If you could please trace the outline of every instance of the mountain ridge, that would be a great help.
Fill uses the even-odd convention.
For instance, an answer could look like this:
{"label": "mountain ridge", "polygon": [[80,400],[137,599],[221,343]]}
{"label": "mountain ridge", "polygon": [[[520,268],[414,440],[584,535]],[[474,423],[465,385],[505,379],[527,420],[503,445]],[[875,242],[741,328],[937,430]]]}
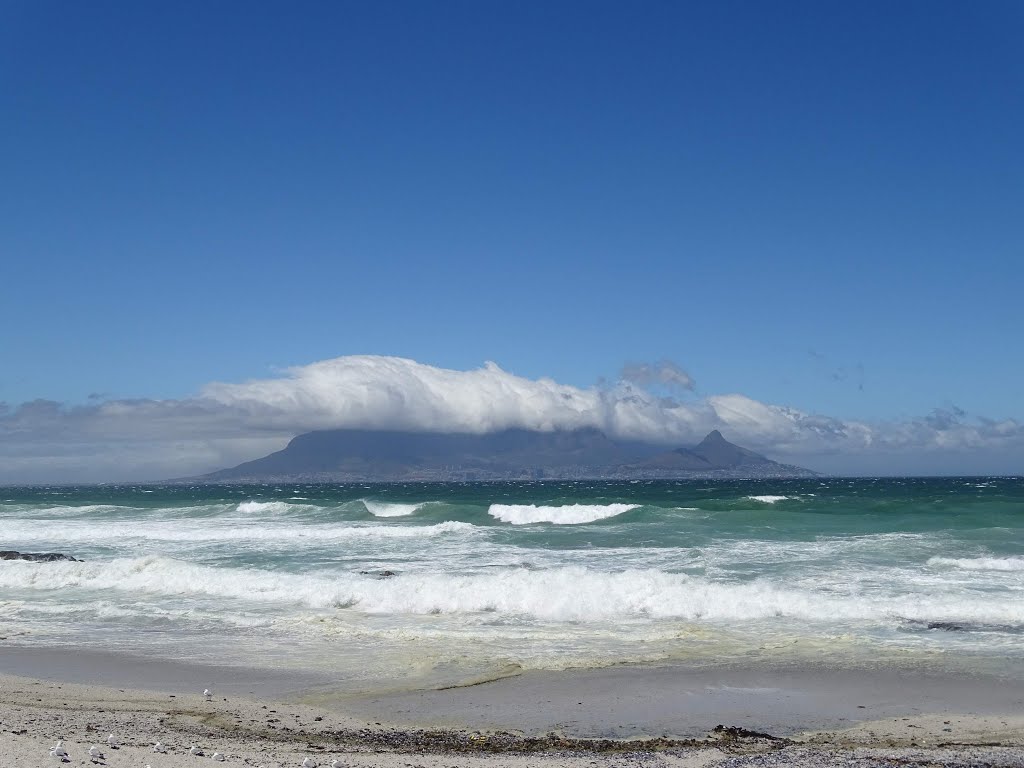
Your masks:
{"label": "mountain ridge", "polygon": [[297,435],[279,452],[201,476],[181,479],[196,482],[257,482],[280,481],[322,482],[377,481],[425,481],[611,479],[683,479],[691,477],[817,477],[817,472],[778,462],[728,441],[715,429],[696,446],[671,449],[647,443],[612,440],[598,428],[586,427],[573,430],[538,431],[515,428],[484,434],[412,432],[353,429],[318,430]]}

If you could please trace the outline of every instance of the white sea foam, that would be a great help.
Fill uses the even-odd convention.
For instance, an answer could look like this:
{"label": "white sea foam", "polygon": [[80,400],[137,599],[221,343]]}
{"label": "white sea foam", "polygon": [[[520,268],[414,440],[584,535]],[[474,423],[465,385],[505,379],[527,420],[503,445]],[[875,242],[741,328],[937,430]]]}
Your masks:
{"label": "white sea foam", "polygon": [[138,511],[137,507],[103,504],[93,504],[89,505],[77,505],[42,507],[20,506],[15,510],[27,516],[68,516],[91,513],[132,512]]}
{"label": "white sea foam", "polygon": [[423,503],[397,503],[377,501],[366,499],[360,500],[370,514],[379,517],[398,517],[412,515],[425,504]]}
{"label": "white sea foam", "polygon": [[101,543],[134,541],[215,542],[274,542],[303,540],[322,541],[376,539],[406,539],[429,538],[454,534],[471,534],[481,530],[468,522],[450,521],[429,525],[306,524],[261,523],[248,525],[239,521],[150,521],[144,525],[127,521],[95,522],[50,522],[28,521],[5,524],[3,540],[13,542],[58,542]]}
{"label": "white sea foam", "polygon": [[989,571],[1024,572],[1024,557],[1011,557],[1001,558],[991,557],[963,558],[931,557],[927,563],[932,566],[943,567],[950,567],[973,571]]}
{"label": "white sea foam", "polygon": [[638,504],[619,504],[593,505],[581,504],[558,506],[516,505],[492,504],[489,509],[489,514],[499,520],[516,525],[522,525],[543,522],[566,525],[587,523],[619,515],[638,507]]}
{"label": "white sea foam", "polygon": [[629,620],[683,620],[719,623],[792,620],[830,623],[850,621],[943,621],[1014,625],[1024,622],[1024,604],[994,597],[985,601],[970,593],[879,595],[839,595],[811,586],[781,585],[763,581],[737,583],[715,582],[703,577],[649,570],[602,572],[580,567],[565,567],[539,571],[518,568],[483,574],[406,574],[382,581],[350,572],[298,574],[275,571],[204,566],[163,557],[147,557],[108,561],[62,562],[42,565],[17,561],[0,563],[0,587],[45,592],[87,590],[156,597],[222,599],[324,610],[344,608],[358,613],[400,615],[488,614],[517,621],[598,622]]}
{"label": "white sea foam", "polygon": [[238,504],[237,511],[244,514],[266,514],[277,515],[308,508],[308,505],[292,505],[286,502],[280,501],[260,501],[250,500]]}
{"label": "white sea foam", "polygon": [[747,499],[764,503],[771,504],[790,499],[791,497],[783,495],[752,495],[745,497]]}

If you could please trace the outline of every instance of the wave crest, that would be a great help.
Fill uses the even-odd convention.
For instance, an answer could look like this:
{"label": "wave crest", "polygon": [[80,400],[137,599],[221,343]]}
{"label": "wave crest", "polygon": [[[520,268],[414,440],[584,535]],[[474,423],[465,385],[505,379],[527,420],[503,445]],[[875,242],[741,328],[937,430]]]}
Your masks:
{"label": "wave crest", "polygon": [[516,525],[521,525],[544,522],[562,525],[582,524],[616,516],[639,507],[641,505],[616,503],[618,504],[594,505],[580,504],[557,506],[517,505],[492,504],[488,511],[491,516],[501,521]]}
{"label": "wave crest", "polygon": [[286,502],[280,501],[260,501],[250,500],[238,504],[237,511],[244,514],[282,514],[304,506],[302,505],[292,505]]}
{"label": "wave crest", "polygon": [[697,576],[653,570],[597,571],[576,565],[545,570],[510,569],[499,572],[470,574],[408,573],[389,579],[376,579],[350,571],[298,573],[206,566],[159,556],[101,561],[40,564],[17,561],[0,563],[0,587],[38,591],[71,590],[116,591],[131,596],[231,599],[319,610],[352,610],[360,613],[401,615],[482,614],[556,622],[593,622],[631,620],[679,620],[721,622],[788,620],[834,623],[838,621],[945,622],[1016,626],[1024,623],[1024,605],[999,599],[980,601],[973,595],[923,597],[919,595],[843,598],[804,587],[784,586],[766,582],[724,583]]}
{"label": "wave crest", "polygon": [[369,513],[377,517],[396,517],[412,515],[426,503],[400,503],[376,501],[362,498],[361,502]]}
{"label": "wave crest", "polygon": [[132,522],[119,522],[102,524],[72,525],[65,523],[60,526],[19,523],[8,526],[4,531],[5,541],[22,543],[37,542],[74,542],[93,543],[114,540],[129,540],[188,542],[276,542],[297,540],[307,542],[364,539],[405,539],[428,538],[453,534],[468,534],[482,530],[468,522],[448,521],[429,525],[305,524],[242,524],[236,520],[233,524],[205,525],[190,525],[179,521],[149,523],[143,528]]}

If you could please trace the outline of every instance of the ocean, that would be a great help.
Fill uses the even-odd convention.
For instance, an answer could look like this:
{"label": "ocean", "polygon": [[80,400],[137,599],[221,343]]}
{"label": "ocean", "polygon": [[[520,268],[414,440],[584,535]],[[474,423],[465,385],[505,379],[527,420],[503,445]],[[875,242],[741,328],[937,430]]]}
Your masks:
{"label": "ocean", "polygon": [[0,646],[74,646],[160,659],[297,670],[361,691],[453,685],[531,670],[556,670],[626,664],[744,665],[976,671],[1024,680],[1024,479],[995,477],[725,481],[189,486],[180,485],[0,488],[0,550],[67,552],[83,562],[0,561]]}

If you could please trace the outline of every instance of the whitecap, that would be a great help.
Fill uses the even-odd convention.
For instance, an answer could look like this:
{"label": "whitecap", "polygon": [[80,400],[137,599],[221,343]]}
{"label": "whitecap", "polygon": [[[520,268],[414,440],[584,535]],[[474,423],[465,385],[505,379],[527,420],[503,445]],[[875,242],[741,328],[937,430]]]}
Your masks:
{"label": "whitecap", "polygon": [[291,505],[286,502],[278,501],[260,501],[250,500],[238,504],[237,511],[244,514],[280,514],[289,512],[297,508],[304,508],[304,505]]}
{"label": "whitecap", "polygon": [[424,503],[399,503],[376,501],[362,498],[361,502],[370,513],[378,517],[396,517],[412,515],[414,513],[424,505]]}
{"label": "whitecap", "polygon": [[815,584],[774,583],[764,580],[739,583],[718,582],[702,576],[648,569],[630,569],[611,573],[574,565],[540,570],[518,568],[484,573],[404,573],[395,578],[376,580],[347,571],[300,574],[266,570],[206,566],[162,557],[38,564],[15,561],[0,565],[0,587],[46,592],[111,591],[133,595],[226,598],[257,604],[306,607],[316,610],[344,609],[358,613],[396,615],[490,614],[495,617],[562,622],[601,622],[611,620],[684,620],[705,622],[790,621],[824,622],[861,621],[899,622],[904,620],[960,622],[1008,626],[1024,623],[1024,605],[998,596],[982,600],[970,593],[840,595],[821,589]]}
{"label": "whitecap", "polygon": [[578,504],[559,506],[516,505],[492,504],[488,511],[491,516],[499,520],[516,525],[522,525],[543,522],[564,525],[582,524],[616,516],[639,507],[641,505],[616,503],[617,504],[597,505]]}
{"label": "whitecap", "polygon": [[783,495],[753,495],[745,497],[746,499],[768,504],[774,504],[778,502],[790,499],[791,497]]}
{"label": "whitecap", "polygon": [[458,521],[447,521],[430,525],[309,524],[280,522],[252,524],[237,521],[149,521],[143,525],[126,521],[99,523],[52,521],[43,526],[37,521],[14,522],[4,527],[4,542],[34,543],[69,542],[149,541],[198,542],[249,542],[328,541],[429,538],[454,534],[472,534],[482,529],[469,523]]}

